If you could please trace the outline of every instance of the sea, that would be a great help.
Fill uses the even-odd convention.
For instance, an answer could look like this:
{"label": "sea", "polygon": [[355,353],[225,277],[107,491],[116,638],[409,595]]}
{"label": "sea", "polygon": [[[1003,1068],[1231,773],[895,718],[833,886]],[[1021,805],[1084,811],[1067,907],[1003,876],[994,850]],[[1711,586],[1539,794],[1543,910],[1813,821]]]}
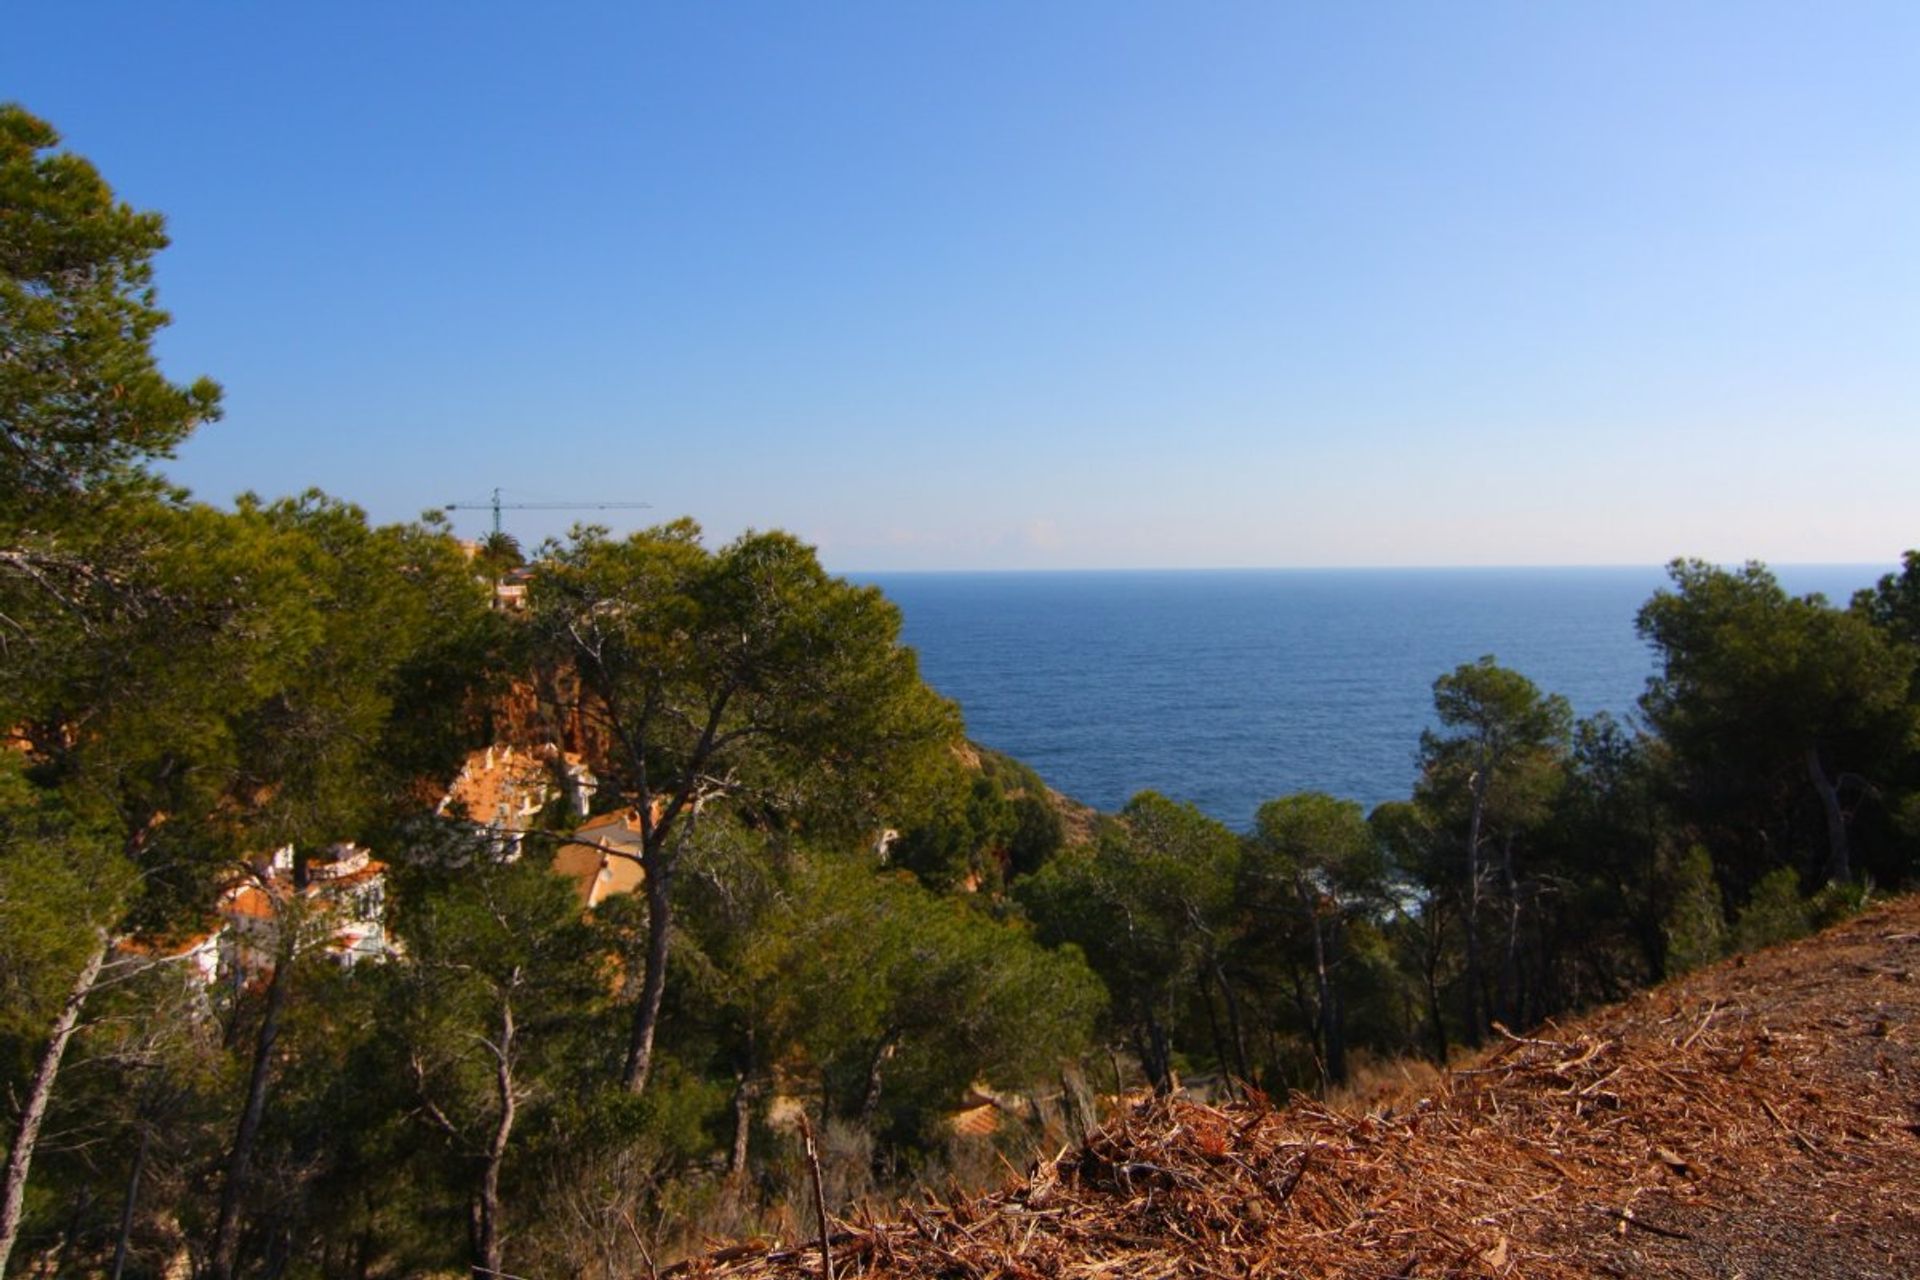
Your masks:
{"label": "sea", "polygon": [[[1431,692],[1435,677],[1486,654],[1570,701],[1576,714],[1631,717],[1655,663],[1633,625],[1638,608],[1668,581],[1659,567],[1566,568],[882,573],[853,576],[881,587],[903,612],[903,640],[917,650],[925,679],[962,708],[970,738],[1031,764],[1052,787],[1101,810],[1115,810],[1142,789],[1189,802],[1236,829],[1247,829],[1260,803],[1289,793],[1316,789],[1371,806],[1411,794],[1421,730],[1434,726]],[[1840,605],[1894,565],[1775,565],[1780,584],[1794,594],[1819,592]]]}

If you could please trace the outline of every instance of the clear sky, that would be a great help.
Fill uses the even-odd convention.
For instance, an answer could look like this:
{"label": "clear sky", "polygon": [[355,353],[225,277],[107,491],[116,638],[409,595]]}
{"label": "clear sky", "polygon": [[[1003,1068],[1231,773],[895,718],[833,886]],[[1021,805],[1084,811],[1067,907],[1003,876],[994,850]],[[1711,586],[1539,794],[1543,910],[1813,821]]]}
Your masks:
{"label": "clear sky", "polygon": [[[224,382],[228,417],[190,441],[170,473],[208,499],[321,486],[392,520],[504,486],[508,500],[647,500],[653,511],[608,513],[616,527],[689,512],[722,537],[752,525],[798,531],[836,568],[1649,563],[1684,554],[1727,560],[1886,562],[1920,541],[1920,4],[1256,3],[182,4],[19,4],[0,48],[0,92],[50,120],[134,204],[166,212],[175,242],[159,265],[168,369]],[[521,511],[507,525],[527,542],[563,528],[570,516]]]}

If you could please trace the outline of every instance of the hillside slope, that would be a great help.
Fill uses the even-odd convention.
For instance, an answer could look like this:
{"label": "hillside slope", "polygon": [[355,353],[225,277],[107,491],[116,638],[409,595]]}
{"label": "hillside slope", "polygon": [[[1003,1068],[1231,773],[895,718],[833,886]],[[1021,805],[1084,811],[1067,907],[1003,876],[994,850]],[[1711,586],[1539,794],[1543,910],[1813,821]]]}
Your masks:
{"label": "hillside slope", "polygon": [[[1881,906],[1820,936],[1706,970],[1579,1021],[1506,1042],[1417,1095],[1370,1114],[1301,1101],[1283,1109],[1170,1102],[1143,1107],[1004,1193],[936,1207],[903,1209],[900,1221],[837,1223],[833,1252],[838,1276],[1069,1278],[1167,1276],[1912,1277],[1920,1267],[1920,897]],[[820,1275],[818,1248],[733,1248],[687,1266],[692,1273],[754,1278]]]}

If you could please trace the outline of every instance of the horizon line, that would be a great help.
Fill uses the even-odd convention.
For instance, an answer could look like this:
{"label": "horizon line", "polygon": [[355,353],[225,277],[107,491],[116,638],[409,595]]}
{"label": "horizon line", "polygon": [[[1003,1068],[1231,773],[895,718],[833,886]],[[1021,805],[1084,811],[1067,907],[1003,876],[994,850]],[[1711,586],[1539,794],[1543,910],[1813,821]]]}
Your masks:
{"label": "horizon line", "polygon": [[1899,568],[1899,560],[1818,560],[1770,561],[1751,558],[1740,560],[1712,560],[1705,557],[1683,556],[1659,562],[1473,563],[1436,564],[1428,563],[1325,565],[1197,565],[966,567],[835,568],[829,571],[840,575],[961,574],[1166,573],[1375,572],[1455,572],[1537,570],[1664,570],[1676,560],[1702,560],[1720,567],[1735,567],[1755,562],[1766,568],[1820,569]]}

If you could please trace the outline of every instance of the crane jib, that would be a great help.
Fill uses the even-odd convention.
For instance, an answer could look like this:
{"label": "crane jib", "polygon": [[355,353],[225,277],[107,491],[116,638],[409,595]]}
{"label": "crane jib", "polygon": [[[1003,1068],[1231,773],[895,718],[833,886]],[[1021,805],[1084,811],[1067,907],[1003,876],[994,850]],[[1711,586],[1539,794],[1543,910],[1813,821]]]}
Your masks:
{"label": "crane jib", "polygon": [[492,490],[491,500],[484,503],[447,503],[443,509],[449,511],[486,509],[491,511],[493,533],[498,534],[503,531],[501,513],[505,510],[628,510],[647,509],[652,505],[645,502],[613,501],[554,502],[502,502],[500,487]]}

